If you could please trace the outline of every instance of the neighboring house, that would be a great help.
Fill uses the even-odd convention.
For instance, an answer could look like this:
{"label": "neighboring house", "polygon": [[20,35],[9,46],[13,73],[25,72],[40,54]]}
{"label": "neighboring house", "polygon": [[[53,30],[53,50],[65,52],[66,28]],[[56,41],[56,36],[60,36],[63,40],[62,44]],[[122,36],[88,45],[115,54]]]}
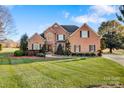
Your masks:
{"label": "neighboring house", "polygon": [[58,45],[61,44],[64,50],[65,48],[65,42],[67,39],[70,43],[71,48],[71,52],[95,52],[100,49],[100,36],[96,35],[98,34],[94,32],[87,24],[82,24],[84,25],[80,27],[73,25],[60,25],[57,23],[53,24],[52,26],[45,30],[43,34],[41,35],[36,34],[31,37],[28,41],[28,50],[40,50],[44,43],[46,43],[47,47],[47,51],[50,52],[54,52],[52,53],[56,52]]}
{"label": "neighboring house", "polygon": [[17,48],[18,47],[18,43],[10,39],[6,39],[4,40],[0,40],[0,44],[2,44],[2,47],[7,48]]}

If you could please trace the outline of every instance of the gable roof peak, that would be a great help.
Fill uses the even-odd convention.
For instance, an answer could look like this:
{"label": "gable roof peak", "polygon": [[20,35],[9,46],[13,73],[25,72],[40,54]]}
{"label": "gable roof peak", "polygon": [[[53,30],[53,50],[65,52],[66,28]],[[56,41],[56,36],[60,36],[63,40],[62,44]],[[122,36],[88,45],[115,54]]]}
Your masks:
{"label": "gable roof peak", "polygon": [[37,33],[33,34],[36,35],[40,35]]}
{"label": "gable roof peak", "polygon": [[88,26],[88,24],[86,23],[82,24],[85,26]]}
{"label": "gable roof peak", "polygon": [[53,25],[59,25],[56,21]]}
{"label": "gable roof peak", "polygon": [[40,37],[41,39],[45,40],[40,34],[36,33],[34,33],[28,40],[32,39],[34,36]]}

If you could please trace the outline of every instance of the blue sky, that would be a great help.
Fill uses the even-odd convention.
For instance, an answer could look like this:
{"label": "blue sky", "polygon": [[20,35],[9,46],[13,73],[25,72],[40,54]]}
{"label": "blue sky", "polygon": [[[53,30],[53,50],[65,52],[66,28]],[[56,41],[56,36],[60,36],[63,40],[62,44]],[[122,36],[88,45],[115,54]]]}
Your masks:
{"label": "blue sky", "polygon": [[48,5],[42,6],[44,5],[39,6],[35,5],[35,6],[24,5],[22,6],[8,6],[13,17],[16,25],[18,35],[10,36],[8,37],[16,41],[20,39],[21,36],[25,33],[27,33],[29,37],[35,33],[42,33],[45,29],[51,25],[56,22],[60,24],[70,25],[74,25],[72,24],[79,26],[83,25],[83,23],[86,23],[90,25],[96,32],[101,22],[109,20],[117,19],[116,18],[115,12],[116,14],[118,11],[118,6],[92,6],[80,5],[82,6],[76,5],[66,5],[68,6],[63,5],[59,6]]}

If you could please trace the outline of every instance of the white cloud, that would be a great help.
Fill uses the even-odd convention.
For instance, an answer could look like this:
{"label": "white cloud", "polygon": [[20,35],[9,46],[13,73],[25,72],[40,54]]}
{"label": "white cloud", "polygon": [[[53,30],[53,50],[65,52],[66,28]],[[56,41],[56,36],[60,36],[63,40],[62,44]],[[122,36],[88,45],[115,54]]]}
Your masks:
{"label": "white cloud", "polygon": [[64,14],[64,18],[68,18],[70,14],[69,12],[65,11],[62,13]]}
{"label": "white cloud", "polygon": [[108,15],[113,14],[117,12],[116,6],[113,6],[101,5],[102,6],[98,5],[96,6],[92,6],[90,7],[90,11],[93,11],[97,14],[102,16],[103,15]]}
{"label": "white cloud", "polygon": [[117,7],[115,6],[109,6],[103,5],[105,6],[91,6],[89,9],[87,14],[77,16],[73,16],[72,19],[74,21],[78,23],[89,23],[87,22],[94,23],[100,23],[107,20],[106,16],[117,13]]}
{"label": "white cloud", "polygon": [[98,15],[84,15],[80,16],[72,17],[72,20],[78,23],[89,23],[87,22],[96,23],[100,23],[107,20],[106,18],[97,16]]}

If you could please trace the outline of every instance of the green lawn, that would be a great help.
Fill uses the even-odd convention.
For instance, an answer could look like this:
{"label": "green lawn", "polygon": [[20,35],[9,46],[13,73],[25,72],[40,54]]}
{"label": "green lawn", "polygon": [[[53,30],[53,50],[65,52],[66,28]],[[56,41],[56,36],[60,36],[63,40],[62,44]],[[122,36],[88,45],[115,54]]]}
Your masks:
{"label": "green lawn", "polygon": [[22,88],[28,88],[37,87],[41,88],[45,87],[46,88],[51,87],[49,88],[58,87],[75,87],[92,87],[100,85],[103,85],[124,84],[124,67],[118,64],[117,63],[107,59],[97,57],[91,58],[81,58],[65,59],[55,60],[57,59],[52,60],[40,59],[36,60],[32,59],[25,59],[23,58],[21,59],[7,58],[5,52],[1,52],[0,55],[1,55],[0,59],[2,60],[0,63],[0,87],[9,88],[13,88],[17,87]]}
{"label": "green lawn", "polygon": [[17,50],[19,50],[19,48],[3,48],[1,52],[0,50],[0,53],[11,53]]}
{"label": "green lawn", "polygon": [[68,59],[56,61],[47,61],[31,63],[27,64],[5,65],[0,65],[0,87],[30,87],[28,88],[35,87],[89,87],[98,85],[115,84],[120,84],[120,83],[124,84],[124,67],[112,61],[102,58],[89,58],[83,59],[85,58],[79,59],[79,58],[77,59]]}
{"label": "green lawn", "polygon": [[17,48],[3,48],[1,52],[0,50],[0,57],[5,57],[9,55],[10,54],[15,53],[13,52],[20,49]]}

